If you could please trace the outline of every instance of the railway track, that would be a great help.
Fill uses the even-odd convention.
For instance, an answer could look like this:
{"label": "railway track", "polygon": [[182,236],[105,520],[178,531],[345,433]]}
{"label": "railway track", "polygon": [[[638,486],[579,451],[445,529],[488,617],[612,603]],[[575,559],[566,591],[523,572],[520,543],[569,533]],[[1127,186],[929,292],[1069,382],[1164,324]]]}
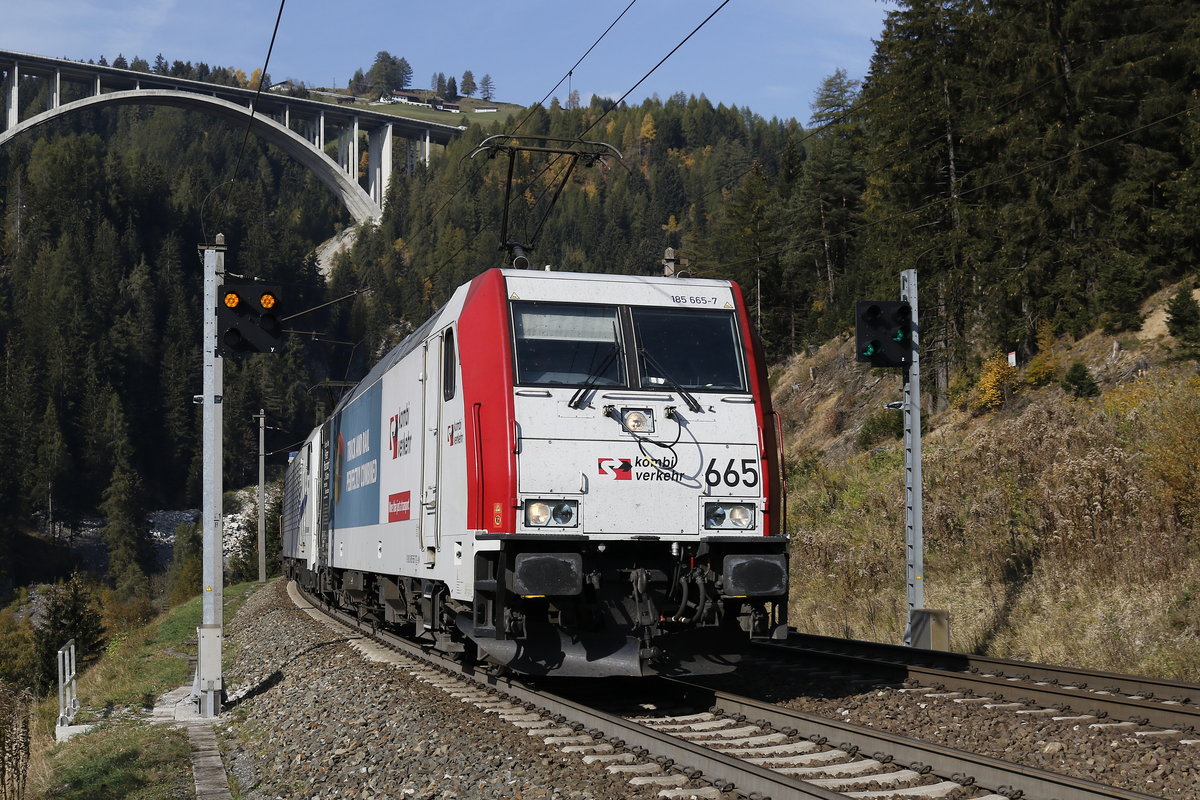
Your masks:
{"label": "railway track", "polygon": [[636,682],[640,696],[611,697],[617,684],[606,684],[603,702],[588,696],[597,683],[544,681],[536,684],[488,672],[441,657],[406,639],[373,630],[370,626],[301,594],[293,583],[288,590],[298,605],[309,605],[371,641],[362,645],[373,658],[382,658],[386,647],[406,670],[439,689],[498,716],[546,743],[629,778],[630,784],[653,787],[665,798],[813,798],[820,800],[851,798],[944,798],[966,800],[1149,800],[1149,796],[768,704],[675,678]]}
{"label": "railway track", "polygon": [[1176,734],[1186,740],[1200,729],[1200,687],[1196,684],[1057,666],[793,633],[786,642],[756,645],[756,650],[777,659],[781,654],[815,668],[830,667],[842,672],[882,678],[943,695],[956,693],[975,702],[1009,703],[1055,711],[1098,726],[1156,727],[1155,735]]}

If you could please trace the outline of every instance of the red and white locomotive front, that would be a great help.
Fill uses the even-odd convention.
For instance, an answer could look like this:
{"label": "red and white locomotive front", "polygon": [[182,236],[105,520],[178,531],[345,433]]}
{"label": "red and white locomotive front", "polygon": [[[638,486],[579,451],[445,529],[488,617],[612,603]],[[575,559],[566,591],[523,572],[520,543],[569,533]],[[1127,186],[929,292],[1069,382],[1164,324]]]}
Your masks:
{"label": "red and white locomotive front", "polygon": [[493,270],[472,281],[458,320],[462,378],[467,528],[474,528],[472,610],[457,623],[485,655],[522,672],[585,675],[718,672],[732,669],[750,637],[778,635],[785,624],[787,575],[777,433],[762,363],[737,285],[724,281]]}

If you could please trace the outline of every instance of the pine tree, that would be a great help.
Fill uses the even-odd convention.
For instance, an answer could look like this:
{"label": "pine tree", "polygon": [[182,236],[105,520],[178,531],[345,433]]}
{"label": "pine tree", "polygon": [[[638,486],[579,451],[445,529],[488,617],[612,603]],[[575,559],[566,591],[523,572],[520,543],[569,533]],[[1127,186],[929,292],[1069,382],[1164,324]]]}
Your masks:
{"label": "pine tree", "polygon": [[81,668],[97,660],[105,644],[103,627],[96,597],[80,574],[76,571],[65,582],[48,588],[44,611],[34,630],[34,649],[36,664],[36,682],[40,691],[47,692],[55,686],[57,679],[57,651],[69,641],[75,639],[77,665]]}
{"label": "pine tree", "polygon": [[473,96],[477,88],[472,70],[465,70],[459,83],[459,88],[463,96],[469,97]]}
{"label": "pine tree", "polygon": [[1200,306],[1195,299],[1191,284],[1184,284],[1167,304],[1167,330],[1176,340],[1181,349],[1195,355],[1200,355]]}
{"label": "pine tree", "polygon": [[1076,361],[1069,368],[1061,384],[1064,391],[1077,398],[1085,398],[1094,397],[1100,395],[1100,389],[1084,362]]}
{"label": "pine tree", "polygon": [[72,504],[71,492],[68,491],[73,470],[70,455],[59,418],[52,399],[48,398],[38,433],[38,445],[34,467],[32,471],[35,481],[33,496],[39,499],[38,505],[47,512],[47,523],[53,533],[53,524],[69,514],[63,511]]}
{"label": "pine tree", "polygon": [[167,581],[168,602],[173,605],[177,605],[195,596],[200,592],[203,574],[202,553],[202,532],[199,524],[180,524],[176,529],[173,547],[172,561],[168,570]]}
{"label": "pine tree", "polygon": [[411,84],[413,72],[412,68],[408,61],[403,57],[399,57],[395,61],[397,84],[394,88],[399,89],[407,88]]}
{"label": "pine tree", "polygon": [[864,166],[866,160],[864,126],[854,107],[858,97],[858,85],[839,70],[824,81],[812,106],[812,124],[806,160],[792,167],[798,174],[786,209],[788,248],[782,259],[789,300],[789,343],[794,346],[795,311],[811,313],[809,325],[818,338],[828,337],[848,324],[847,309],[851,307],[854,256],[857,240],[853,233],[862,223],[862,195],[866,182]]}
{"label": "pine tree", "polygon": [[494,98],[495,92],[495,85],[490,75],[485,73],[481,79],[479,85],[479,91],[483,100],[490,101]]}
{"label": "pine tree", "polygon": [[372,66],[367,73],[366,80],[370,96],[375,99],[389,97],[392,91],[401,88],[403,84],[402,73],[399,60],[386,51],[379,51]]}
{"label": "pine tree", "polygon": [[938,407],[945,407],[951,368],[964,362],[968,353],[951,336],[967,327],[966,315],[973,310],[964,294],[973,254],[968,236],[972,210],[962,196],[964,179],[973,167],[973,155],[965,145],[964,133],[974,123],[970,99],[981,90],[972,84],[976,74],[966,67],[967,56],[977,50],[968,14],[970,0],[906,0],[888,14],[863,92],[862,105],[869,107],[866,186],[862,196],[868,227],[861,245],[857,291],[874,291],[875,276],[907,267],[920,267],[922,302],[922,345],[930,350],[928,366],[933,367],[930,388]]}
{"label": "pine tree", "polygon": [[108,400],[104,429],[111,460],[111,474],[99,510],[106,519],[102,532],[108,549],[109,561],[108,570],[110,582],[121,599],[131,598],[148,589],[142,565],[144,544],[141,523],[143,512],[141,504],[143,491],[141,479],[131,466],[132,447],[129,441],[128,427],[118,398],[113,393]]}

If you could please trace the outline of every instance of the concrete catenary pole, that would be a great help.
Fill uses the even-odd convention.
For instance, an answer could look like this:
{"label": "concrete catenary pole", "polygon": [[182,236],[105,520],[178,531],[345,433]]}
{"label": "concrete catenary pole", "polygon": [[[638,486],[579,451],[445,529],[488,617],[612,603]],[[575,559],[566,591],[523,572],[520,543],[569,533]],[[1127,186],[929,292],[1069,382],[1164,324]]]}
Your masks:
{"label": "concrete catenary pole", "polygon": [[266,583],[265,527],[265,410],[260,408],[257,418],[259,422],[259,438],[258,483],[258,522],[257,537],[258,559],[258,583]]}
{"label": "concrete catenary pole", "polygon": [[223,361],[217,357],[217,320],[216,316],[218,287],[224,275],[225,236],[217,234],[216,243],[203,245],[204,274],[203,317],[203,393],[198,401],[203,406],[202,573],[202,623],[198,630],[198,661],[194,692],[201,716],[211,718],[220,715],[223,689],[222,668],[223,605],[223,537],[222,500],[223,487],[222,460],[223,447],[222,424]]}
{"label": "concrete catenary pole", "polygon": [[923,528],[921,418],[919,323],[917,288],[917,270],[909,269],[901,272],[901,300],[908,302],[911,308],[912,330],[912,360],[905,373],[903,403],[906,489],[906,568],[908,623],[905,635],[905,645],[914,645],[914,618],[919,610],[924,609]]}

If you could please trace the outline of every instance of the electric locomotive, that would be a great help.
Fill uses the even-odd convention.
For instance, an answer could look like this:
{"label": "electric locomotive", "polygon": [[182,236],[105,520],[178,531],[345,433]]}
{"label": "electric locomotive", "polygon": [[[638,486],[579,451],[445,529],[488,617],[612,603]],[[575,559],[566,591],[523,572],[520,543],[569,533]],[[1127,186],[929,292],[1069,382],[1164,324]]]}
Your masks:
{"label": "electric locomotive", "polygon": [[424,639],[437,648],[535,675],[588,676],[719,673],[733,669],[751,637],[781,637],[786,631],[787,566],[778,418],[771,409],[765,366],[738,287],[729,281],[492,269],[457,289],[448,303],[383,358],[309,437],[286,471],[282,542],[287,574],[330,602]]}

